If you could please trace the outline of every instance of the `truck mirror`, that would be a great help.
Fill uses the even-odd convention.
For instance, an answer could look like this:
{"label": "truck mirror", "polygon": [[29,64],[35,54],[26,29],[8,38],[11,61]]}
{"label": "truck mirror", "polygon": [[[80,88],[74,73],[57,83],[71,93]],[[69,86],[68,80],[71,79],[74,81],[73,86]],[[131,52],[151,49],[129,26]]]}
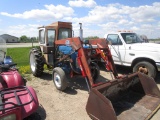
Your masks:
{"label": "truck mirror", "polygon": [[108,40],[106,40],[107,44],[112,45],[112,42]]}
{"label": "truck mirror", "polygon": [[109,41],[109,45],[112,45],[112,43],[113,42]]}

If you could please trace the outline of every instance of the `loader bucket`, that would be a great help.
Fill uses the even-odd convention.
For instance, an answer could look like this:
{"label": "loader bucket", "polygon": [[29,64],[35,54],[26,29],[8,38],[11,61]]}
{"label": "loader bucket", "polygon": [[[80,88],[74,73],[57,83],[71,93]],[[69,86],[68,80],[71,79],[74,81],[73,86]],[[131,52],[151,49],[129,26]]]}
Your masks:
{"label": "loader bucket", "polygon": [[95,87],[91,89],[86,107],[86,110],[89,116],[94,120],[147,120],[151,118],[158,110],[160,106],[160,92],[154,80],[151,78],[141,73],[135,73],[130,75],[129,75],[124,78],[111,81],[105,83]]}

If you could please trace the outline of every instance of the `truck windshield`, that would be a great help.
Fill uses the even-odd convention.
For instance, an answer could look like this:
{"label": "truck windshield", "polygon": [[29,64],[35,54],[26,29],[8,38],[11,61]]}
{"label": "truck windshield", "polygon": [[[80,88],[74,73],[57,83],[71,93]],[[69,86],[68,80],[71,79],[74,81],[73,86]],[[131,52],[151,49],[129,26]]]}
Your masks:
{"label": "truck windshield", "polygon": [[127,44],[138,43],[142,43],[144,41],[139,37],[138,37],[136,33],[121,33],[121,34],[123,38],[126,43]]}
{"label": "truck windshield", "polygon": [[67,28],[60,28],[59,31],[58,40],[67,38],[71,38],[72,37],[72,33],[71,29]]}

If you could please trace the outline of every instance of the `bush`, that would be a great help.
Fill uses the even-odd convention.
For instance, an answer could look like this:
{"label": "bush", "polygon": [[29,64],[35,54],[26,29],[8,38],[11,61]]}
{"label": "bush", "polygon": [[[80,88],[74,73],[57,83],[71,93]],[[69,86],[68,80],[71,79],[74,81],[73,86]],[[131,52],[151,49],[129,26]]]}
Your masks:
{"label": "bush", "polygon": [[29,64],[28,66],[21,66],[19,69],[20,74],[24,75],[25,74],[30,74],[31,72]]}

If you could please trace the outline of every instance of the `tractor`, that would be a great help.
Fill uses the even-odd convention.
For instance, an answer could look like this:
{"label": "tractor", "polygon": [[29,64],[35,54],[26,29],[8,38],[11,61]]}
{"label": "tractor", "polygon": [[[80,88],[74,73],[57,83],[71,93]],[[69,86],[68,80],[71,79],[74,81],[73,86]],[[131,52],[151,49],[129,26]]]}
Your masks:
{"label": "tractor", "polygon": [[[38,48],[32,48],[30,52],[30,67],[33,75],[38,77],[42,75],[44,68],[44,64],[46,64],[48,68],[53,68],[53,73],[52,78],[55,85],[57,89],[62,91],[66,89],[68,85],[67,84],[69,79],[74,76],[80,75],[84,77],[87,83],[89,90],[91,86],[95,86],[96,85],[96,81],[99,76],[100,72],[99,71],[99,67],[95,61],[101,58],[105,61],[106,65],[106,68],[114,73],[115,79],[118,75],[115,68],[111,54],[105,40],[104,39],[90,40],[92,41],[87,40],[83,41],[82,34],[82,25],[80,22],[80,37],[72,37],[72,24],[69,22],[57,22],[46,26],[39,27],[39,43],[40,47]],[[101,51],[103,48],[103,52]]]}
{"label": "tractor", "polygon": [[[119,76],[116,70],[109,47],[105,39],[87,40],[83,40],[82,25],[80,22],[80,37],[73,37],[72,23],[68,22],[56,22],[46,26],[39,27],[39,47],[32,48],[30,51],[30,67],[33,75],[38,77],[42,75],[44,68],[45,63],[49,69],[52,69],[52,78],[55,85],[58,90],[63,91],[67,88],[68,84],[68,80],[73,77],[79,75],[84,77],[86,81],[89,91],[89,96],[88,101],[86,106],[86,110],[90,118],[94,120],[124,120],[128,119],[133,120],[140,120],[147,119],[151,118],[154,113],[159,109],[160,105],[160,92],[154,80],[143,74],[138,72],[130,75]],[[101,59],[103,59],[107,70],[112,72],[114,76],[114,80],[108,80],[103,82],[99,80],[99,68],[95,61]],[[143,111],[143,113],[140,112]]]}
{"label": "tractor", "polygon": [[88,44],[88,40],[84,45],[79,37],[76,37],[72,38],[72,24],[68,22],[57,22],[47,26],[39,27],[39,42],[40,46],[39,49],[35,48],[32,48],[30,52],[30,64],[31,70],[34,76],[41,76],[43,72],[44,68],[43,68],[45,63],[49,68],[53,68],[53,78],[52,78],[57,89],[62,91],[66,89],[68,85],[67,84],[68,82],[67,77],[69,80],[69,78],[77,75],[81,75],[85,77],[88,85],[88,89],[90,87],[88,83],[88,76],[90,80],[91,78],[90,85],[96,84],[95,83],[95,82],[99,75],[99,68],[97,64],[93,61],[91,60],[92,54],[92,46]]}

